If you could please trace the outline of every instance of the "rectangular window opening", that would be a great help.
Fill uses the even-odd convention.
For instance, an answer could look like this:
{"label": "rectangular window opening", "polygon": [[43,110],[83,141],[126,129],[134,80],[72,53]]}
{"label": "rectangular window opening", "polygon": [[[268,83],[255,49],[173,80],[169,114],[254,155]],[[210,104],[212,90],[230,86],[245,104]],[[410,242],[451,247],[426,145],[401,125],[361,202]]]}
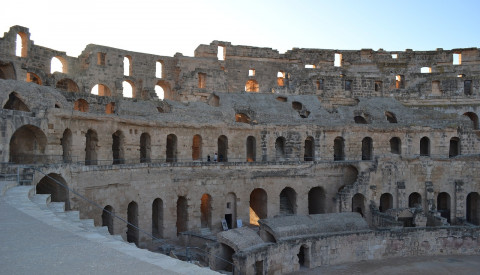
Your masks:
{"label": "rectangular window opening", "polygon": [[431,73],[431,68],[429,67],[422,67],[420,71],[422,73]]}
{"label": "rectangular window opening", "polygon": [[398,58],[398,54],[391,54],[392,59],[397,59]]}
{"label": "rectangular window opening", "polygon": [[383,85],[382,81],[375,81],[375,91],[380,92],[378,91],[382,91],[382,87]]}
{"label": "rectangular window opening", "polygon": [[453,65],[460,65],[461,63],[461,54],[459,53],[454,53],[453,56]]}
{"label": "rectangular window opening", "polygon": [[97,65],[99,65],[104,66],[106,62],[105,63],[106,59],[106,53],[98,52],[97,55]]}
{"label": "rectangular window opening", "polygon": [[352,89],[352,81],[350,80],[345,80],[345,90],[347,91],[351,91]]}
{"label": "rectangular window opening", "polygon": [[255,69],[249,69],[249,76],[255,76]]}
{"label": "rectangular window opening", "polygon": [[198,73],[198,88],[203,89],[207,88],[206,87],[206,74],[204,73]]}
{"label": "rectangular window opening", "polygon": [[225,52],[225,47],[223,46],[218,46],[217,52],[217,56],[218,60],[225,60],[226,50]]}
{"label": "rectangular window opening", "polygon": [[335,52],[334,66],[337,67],[341,67],[342,65],[342,54],[336,53]]}
{"label": "rectangular window opening", "polygon": [[307,64],[306,63],[305,68],[309,69],[316,68],[316,66],[312,64]]}

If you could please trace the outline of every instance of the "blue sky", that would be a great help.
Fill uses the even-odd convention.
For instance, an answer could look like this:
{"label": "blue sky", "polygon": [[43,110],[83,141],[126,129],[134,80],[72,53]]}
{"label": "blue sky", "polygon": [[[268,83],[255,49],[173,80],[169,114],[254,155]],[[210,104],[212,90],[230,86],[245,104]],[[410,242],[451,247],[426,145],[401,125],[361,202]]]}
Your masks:
{"label": "blue sky", "polygon": [[246,45],[273,48],[283,52],[292,48],[355,49],[366,48],[392,50],[427,50],[475,47],[480,47],[480,1],[445,1],[441,0],[371,1],[300,1],[259,1],[229,1],[225,0],[197,1],[178,0],[172,1],[131,1],[119,0],[114,2],[86,0],[71,4],[65,0],[55,0],[44,3],[29,0],[17,1],[7,1],[0,12],[0,32],[7,32],[10,26],[17,25],[28,27],[36,44],[63,51],[72,56],[78,56],[87,44],[92,43],[141,52],[170,56],[178,52],[191,57],[198,44],[207,44],[214,40],[228,41],[235,45]]}

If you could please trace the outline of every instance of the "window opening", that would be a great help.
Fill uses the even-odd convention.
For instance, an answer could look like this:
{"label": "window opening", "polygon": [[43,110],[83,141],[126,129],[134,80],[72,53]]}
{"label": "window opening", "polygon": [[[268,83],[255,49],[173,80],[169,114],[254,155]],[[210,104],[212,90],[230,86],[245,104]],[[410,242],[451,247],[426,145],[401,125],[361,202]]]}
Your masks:
{"label": "window opening", "polygon": [[430,154],[430,142],[429,138],[425,137],[423,137],[420,141],[420,156],[429,156]]}
{"label": "window opening", "polygon": [[394,137],[390,139],[390,146],[391,152],[392,154],[396,154],[400,155],[401,153],[401,142],[400,138],[396,137]]}
{"label": "window opening", "polygon": [[420,70],[421,73],[431,73],[431,68],[429,67],[422,67]]}
{"label": "window opening", "polygon": [[129,98],[133,98],[134,96],[134,89],[132,84],[128,81],[124,81],[122,82],[123,92],[123,97]]}
{"label": "window opening", "polygon": [[249,76],[255,76],[255,69],[249,69],[248,77]]}
{"label": "window opening", "polygon": [[317,88],[317,90],[324,90],[324,80],[322,79],[318,80],[317,80],[316,84]]}
{"label": "window opening", "polygon": [[388,112],[389,111],[385,112],[385,114],[386,118],[389,123],[397,123],[397,119],[394,113]]}
{"label": "window opening", "polygon": [[450,139],[449,153],[449,157],[451,158],[460,155],[460,139],[456,137],[454,137]]}
{"label": "window opening", "polygon": [[392,59],[397,59],[398,58],[398,54],[391,54]]}
{"label": "window opening", "polygon": [[27,72],[27,77],[26,81],[29,82],[30,82],[34,83],[38,85],[42,85],[42,82],[39,76],[33,73],[29,72]]}
{"label": "window opening", "polygon": [[164,98],[164,90],[161,86],[157,85],[155,87],[155,92],[157,96],[160,100],[163,100]]}
{"label": "window opening", "polygon": [[27,36],[25,33],[21,32],[19,32],[16,36],[16,56],[21,57],[27,57]]}
{"label": "window opening", "polygon": [[403,75],[396,75],[396,89],[403,89],[405,88],[405,84],[404,77]]}
{"label": "window opening", "polygon": [[454,53],[453,56],[453,65],[461,65],[461,53]]}
{"label": "window opening", "polygon": [[342,54],[336,53],[335,52],[334,61],[334,66],[337,67],[341,67],[342,65]]}
{"label": "window opening", "polygon": [[226,54],[226,50],[224,46],[218,46],[217,51],[217,56],[218,60],[222,61],[225,60]]}
{"label": "window opening", "polygon": [[316,68],[316,66],[312,64],[307,64],[306,63],[305,68],[310,69]]}
{"label": "window opening", "polygon": [[334,141],[334,161],[341,161],[345,159],[344,150],[344,139],[341,137],[336,137]]}
{"label": "window opening", "polygon": [[156,78],[163,78],[163,61],[157,61],[156,64]]}
{"label": "window opening", "polygon": [[280,70],[277,74],[277,85],[281,87],[285,85],[285,73],[281,71]]}
{"label": "window opening", "polygon": [[198,73],[198,88],[203,89],[207,88],[206,87],[206,74],[204,73]]}
{"label": "window opening", "polygon": [[127,76],[131,76],[132,72],[132,58],[129,56],[125,56],[123,61],[124,69],[124,75]]}
{"label": "window opening", "polygon": [[97,55],[97,65],[104,66],[105,66],[106,62],[106,53],[98,52]]}
{"label": "window opening", "polygon": [[464,83],[464,94],[467,95],[472,95],[472,81],[470,80],[465,80]]}
{"label": "window opening", "polygon": [[259,92],[259,85],[257,81],[255,80],[248,80],[246,83],[245,87],[245,91],[248,92]]}
{"label": "window opening", "polygon": [[374,88],[376,92],[380,92],[382,91],[383,83],[382,81],[375,81],[375,85],[374,83],[375,87]]}
{"label": "window opening", "polygon": [[351,91],[352,89],[352,81],[350,80],[345,80],[345,90],[347,91]]}

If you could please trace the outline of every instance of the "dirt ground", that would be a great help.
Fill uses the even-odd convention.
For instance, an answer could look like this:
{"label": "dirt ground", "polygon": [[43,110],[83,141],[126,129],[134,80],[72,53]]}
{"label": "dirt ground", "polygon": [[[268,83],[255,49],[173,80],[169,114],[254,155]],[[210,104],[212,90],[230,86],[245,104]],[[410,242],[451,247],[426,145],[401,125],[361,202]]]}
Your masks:
{"label": "dirt ground", "polygon": [[313,275],[314,274],[380,274],[423,274],[421,275],[432,274],[438,275],[443,274],[453,274],[457,275],[464,274],[480,274],[480,256],[424,256],[420,257],[412,257],[373,261],[366,261],[355,263],[321,267],[310,269],[302,269],[291,274]]}

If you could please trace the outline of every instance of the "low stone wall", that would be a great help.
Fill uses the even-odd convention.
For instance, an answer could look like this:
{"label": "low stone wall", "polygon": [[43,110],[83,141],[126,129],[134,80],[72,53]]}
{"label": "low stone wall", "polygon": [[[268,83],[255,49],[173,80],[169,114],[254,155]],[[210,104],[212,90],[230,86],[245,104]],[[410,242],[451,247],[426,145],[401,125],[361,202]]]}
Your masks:
{"label": "low stone wall", "polygon": [[480,254],[479,227],[472,228],[464,227],[438,227],[434,228],[405,228],[401,230],[393,230],[348,232],[332,235],[322,235],[303,237],[280,242],[275,245],[265,246],[237,252],[233,257],[238,274],[256,274],[261,267],[264,274],[282,274],[299,270],[301,265],[310,268],[326,265],[330,265],[367,260],[376,260],[400,257],[435,255],[475,255]]}

